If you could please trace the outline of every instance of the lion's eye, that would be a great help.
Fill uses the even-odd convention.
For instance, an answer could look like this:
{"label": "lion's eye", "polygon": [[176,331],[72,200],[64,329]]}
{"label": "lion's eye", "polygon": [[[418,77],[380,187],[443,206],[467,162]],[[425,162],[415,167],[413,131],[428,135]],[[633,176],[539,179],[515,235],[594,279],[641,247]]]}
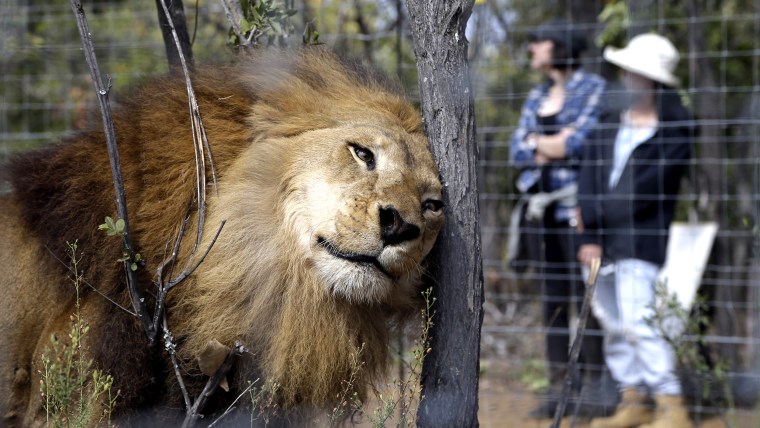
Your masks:
{"label": "lion's eye", "polygon": [[373,170],[375,166],[375,160],[374,155],[372,151],[357,144],[350,144],[351,148],[358,159],[365,163],[369,170]]}
{"label": "lion's eye", "polygon": [[438,212],[442,210],[444,206],[443,202],[439,200],[431,199],[427,199],[429,200],[424,201],[422,205],[423,210],[426,211]]}

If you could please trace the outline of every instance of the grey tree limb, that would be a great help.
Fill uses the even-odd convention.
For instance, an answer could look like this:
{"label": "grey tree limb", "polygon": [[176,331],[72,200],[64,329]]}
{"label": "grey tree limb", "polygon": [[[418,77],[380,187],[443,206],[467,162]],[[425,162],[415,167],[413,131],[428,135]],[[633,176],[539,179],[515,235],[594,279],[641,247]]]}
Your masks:
{"label": "grey tree limb", "polygon": [[[125,193],[119,153],[117,146],[113,121],[108,101],[111,85],[104,85],[95,52],[92,37],[83,7],[80,0],[71,0],[72,9],[75,15],[83,48],[97,96],[101,113],[115,192],[117,212],[119,218],[123,219],[125,224],[122,242],[124,248],[130,256],[134,255],[134,250],[128,217]],[[139,284],[136,272],[130,268],[131,261],[123,261],[129,293],[133,308],[144,330],[152,342],[156,335],[156,330],[149,314],[142,291]]]}
{"label": "grey tree limb", "polygon": [[182,0],[173,0],[167,5],[161,0],[156,0],[159,24],[162,34],[171,73],[172,72],[178,73],[183,60],[192,65],[193,61],[192,48],[186,22]]}
{"label": "grey tree limb", "polygon": [[240,27],[240,24],[244,18],[242,7],[239,0],[220,0],[225,12],[227,19],[230,24],[233,31],[238,37],[241,46],[247,46],[251,44],[251,40],[247,39],[244,33]]}
{"label": "grey tree limb", "polygon": [[207,382],[202,392],[196,400],[192,407],[187,409],[186,417],[181,428],[188,428],[194,426],[195,422],[202,417],[201,412],[209,398],[220,384],[222,380],[227,374],[238,357],[248,351],[240,342],[236,342],[234,348],[230,350],[225,360],[212,377]]}
{"label": "grey tree limb", "polygon": [[571,391],[574,376],[576,369],[585,332],[598,275],[599,269],[601,265],[601,261],[599,258],[592,260],[589,276],[587,281],[583,300],[580,313],[578,319],[578,324],[575,336],[572,343],[561,395],[553,417],[552,428],[559,428],[564,414]]}
{"label": "grey tree limb", "polygon": [[412,38],[416,57],[422,108],[426,132],[444,184],[444,201],[446,205],[446,222],[432,255],[431,272],[436,283],[433,288],[436,300],[434,324],[431,330],[431,351],[425,358],[422,374],[422,396],[417,415],[417,424],[422,427],[477,427],[480,328],[482,323],[483,284],[477,183],[478,149],[475,136],[475,118],[467,57],[468,45],[464,32],[473,7],[473,0],[407,0]]}

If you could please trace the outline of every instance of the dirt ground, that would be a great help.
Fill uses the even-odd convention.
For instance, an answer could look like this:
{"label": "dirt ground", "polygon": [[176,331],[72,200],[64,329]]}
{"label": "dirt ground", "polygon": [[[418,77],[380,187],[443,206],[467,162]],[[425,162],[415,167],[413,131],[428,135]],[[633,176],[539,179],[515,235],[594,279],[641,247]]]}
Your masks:
{"label": "dirt ground", "polygon": [[[480,378],[479,389],[479,408],[478,417],[481,428],[550,428],[552,419],[534,419],[529,417],[529,412],[539,404],[538,396],[517,380],[513,372],[516,369],[496,359],[483,359],[480,367],[485,368]],[[736,409],[722,416],[692,413],[693,426],[703,428],[760,428],[760,409]],[[562,420],[561,428],[589,428],[591,419],[566,417]],[[368,417],[357,417],[351,420],[357,428],[368,428],[373,426]],[[384,426],[392,427],[405,425],[399,424],[398,415],[395,411],[393,416]],[[373,401],[365,409],[376,409],[380,406]],[[393,396],[394,392],[387,391],[386,396]]]}
{"label": "dirt ground", "polygon": [[[480,426],[486,428],[550,428],[552,420],[548,419],[539,420],[530,418],[528,414],[538,403],[537,397],[513,379],[506,367],[500,365],[498,361],[483,361],[488,368],[480,378],[479,405],[479,418]],[[756,410],[737,409],[723,417],[711,415],[691,414],[695,427],[714,428],[760,428],[760,413]],[[566,417],[562,423],[561,427],[573,427],[584,428],[589,426],[590,420],[581,419],[573,421],[571,417]]]}

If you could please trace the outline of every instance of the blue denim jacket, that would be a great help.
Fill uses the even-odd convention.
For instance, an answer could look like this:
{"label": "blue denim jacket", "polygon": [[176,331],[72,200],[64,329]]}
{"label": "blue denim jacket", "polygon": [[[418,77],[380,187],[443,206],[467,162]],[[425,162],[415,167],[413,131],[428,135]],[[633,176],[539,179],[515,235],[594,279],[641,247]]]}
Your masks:
{"label": "blue denim jacket", "polygon": [[[578,174],[577,165],[582,153],[582,145],[590,130],[597,124],[602,108],[601,98],[605,87],[605,81],[600,76],[577,69],[566,83],[566,94],[563,106],[557,117],[558,127],[575,127],[575,133],[567,139],[566,146],[567,159],[550,164],[550,189],[545,190],[553,191],[577,182]],[[510,143],[510,158],[515,166],[523,169],[518,178],[517,183],[518,190],[525,193],[541,179],[541,168],[534,163],[535,151],[526,144],[526,135],[539,132],[537,112],[547,95],[552,83],[549,79],[531,90],[523,106],[518,126],[512,136]],[[554,218],[558,221],[566,221],[572,218],[573,206],[557,205]]]}

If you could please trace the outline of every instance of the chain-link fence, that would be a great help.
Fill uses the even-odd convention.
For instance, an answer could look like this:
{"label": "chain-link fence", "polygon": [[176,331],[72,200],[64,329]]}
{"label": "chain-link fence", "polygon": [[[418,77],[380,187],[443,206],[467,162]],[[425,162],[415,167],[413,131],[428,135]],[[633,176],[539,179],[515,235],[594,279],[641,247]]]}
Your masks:
{"label": "chain-link fence", "polygon": [[[540,244],[510,265],[507,259],[511,214],[523,195],[515,186],[525,166],[516,164],[510,140],[518,128],[522,108],[532,90],[547,77],[530,67],[529,40],[538,26],[553,19],[565,19],[588,40],[589,46],[580,57],[584,70],[603,76],[612,88],[621,88],[618,69],[602,59],[603,46],[624,46],[635,35],[655,31],[671,40],[681,55],[675,74],[680,80],[678,95],[693,115],[692,151],[675,202],[675,220],[682,222],[714,222],[719,226],[693,308],[689,332],[679,352],[696,348],[688,373],[694,377],[702,371],[715,375],[710,381],[727,387],[693,407],[697,420],[709,422],[709,413],[732,406],[754,404],[760,384],[753,375],[760,373],[757,248],[760,180],[760,5],[757,1],[737,0],[718,2],[706,0],[566,1],[487,0],[476,4],[468,28],[480,148],[481,217],[486,295],[482,348],[483,378],[481,421],[488,426],[503,426],[504,409],[519,408],[521,418],[538,402],[534,393],[550,389],[545,339],[546,334],[575,334],[577,305],[560,306],[568,311],[566,325],[552,325],[558,314],[544,315],[546,302],[581,301],[582,289],[562,295],[547,294],[547,282],[570,285],[570,275],[579,275],[575,260],[546,261],[541,239],[523,240]],[[90,112],[94,99],[70,3],[7,0],[0,5],[2,72],[0,79],[0,156],[46,143],[82,127],[99,116]],[[306,0],[289,2],[297,11],[291,44],[298,43],[305,22],[313,21],[322,41],[339,51],[373,63],[389,73],[399,75],[412,99],[417,97],[416,69],[403,0],[363,1]],[[167,72],[165,55],[153,0],[96,2],[86,5],[101,68],[111,79],[117,94],[145,76]],[[227,22],[219,2],[187,2],[185,6],[196,62],[223,61],[229,55]],[[542,234],[545,224],[523,224],[521,230]],[[750,415],[739,414],[736,424],[759,423]],[[602,334],[593,328],[590,336]]]}

